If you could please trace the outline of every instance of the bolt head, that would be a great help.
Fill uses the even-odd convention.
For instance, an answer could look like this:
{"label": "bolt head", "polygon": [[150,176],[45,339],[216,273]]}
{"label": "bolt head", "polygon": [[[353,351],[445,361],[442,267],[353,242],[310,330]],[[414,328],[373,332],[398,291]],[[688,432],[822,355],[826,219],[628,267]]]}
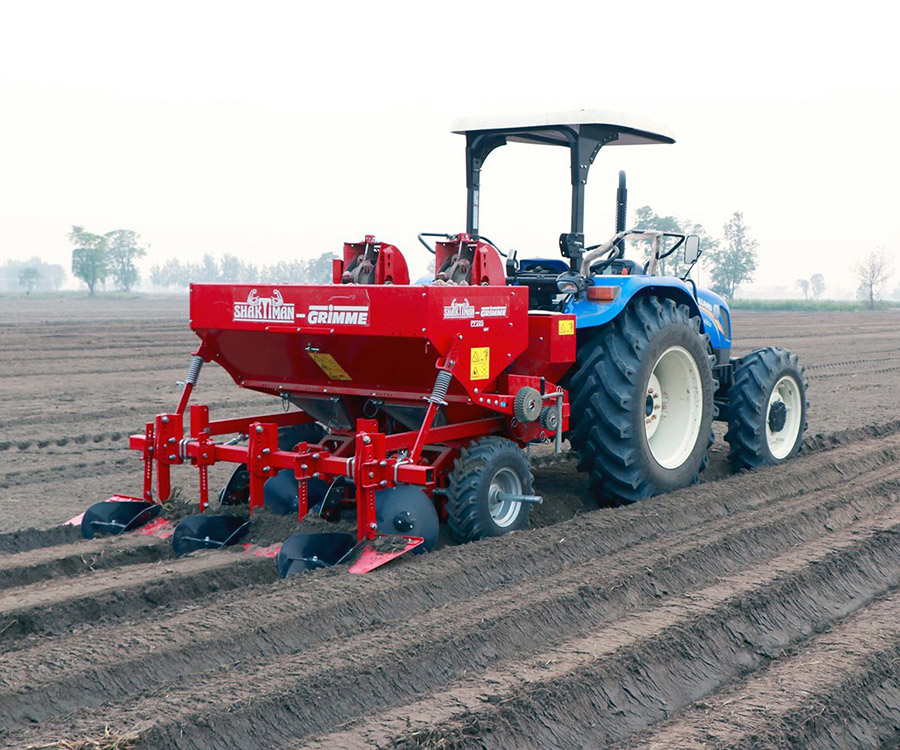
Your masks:
{"label": "bolt head", "polygon": [[371,439],[368,435],[364,435],[366,436],[363,436],[363,442],[364,444],[368,444],[371,443]]}
{"label": "bolt head", "polygon": [[255,430],[257,434],[261,434],[263,432],[263,428],[261,425],[257,425],[255,429]]}
{"label": "bolt head", "polygon": [[164,415],[161,419],[161,421],[162,423],[167,424],[169,421],[169,417],[165,416]]}

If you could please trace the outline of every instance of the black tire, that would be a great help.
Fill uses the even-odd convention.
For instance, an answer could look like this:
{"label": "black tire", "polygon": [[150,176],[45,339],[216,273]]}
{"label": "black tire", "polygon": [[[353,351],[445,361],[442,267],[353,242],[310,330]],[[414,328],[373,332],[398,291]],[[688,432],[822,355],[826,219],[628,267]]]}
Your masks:
{"label": "black tire", "polygon": [[[742,362],[735,370],[733,384],[728,392],[729,405],[727,411],[728,430],[724,438],[730,445],[729,459],[733,470],[738,471],[782,463],[796,455],[801,450],[803,437],[807,424],[807,402],[803,368],[799,367],[798,358],[785,349],[778,347],[768,347],[756,350],[742,358]],[[792,378],[799,391],[799,429],[790,445],[781,446],[778,456],[774,455],[769,443],[767,425],[774,429],[774,435],[790,425],[790,421],[785,422],[786,414],[775,414],[776,404],[769,404],[773,390],[784,377]],[[775,429],[780,421],[781,429]],[[784,438],[790,442],[790,434]]]}
{"label": "black tire", "polygon": [[[708,462],[707,450],[712,441],[715,383],[713,379],[708,336],[701,332],[699,318],[692,316],[689,308],[666,298],[644,296],[633,299],[617,318],[580,346],[574,372],[568,381],[571,409],[569,441],[579,455],[579,470],[589,472],[591,486],[599,501],[612,504],[629,503],[696,483]],[[696,439],[686,458],[677,467],[665,468],[653,457],[644,424],[650,377],[660,357],[672,347],[685,349],[699,370],[702,407]]]}
{"label": "black tire", "polygon": [[522,450],[512,441],[498,437],[487,437],[476,441],[461,451],[449,476],[448,497],[446,506],[448,530],[455,541],[462,543],[503,535],[512,531],[523,529],[528,525],[531,505],[519,502],[517,510],[511,506],[509,517],[500,519],[502,523],[495,521],[490,512],[490,498],[491,484],[498,475],[508,480],[513,473],[521,487],[520,494],[533,495],[533,477],[528,459]]}

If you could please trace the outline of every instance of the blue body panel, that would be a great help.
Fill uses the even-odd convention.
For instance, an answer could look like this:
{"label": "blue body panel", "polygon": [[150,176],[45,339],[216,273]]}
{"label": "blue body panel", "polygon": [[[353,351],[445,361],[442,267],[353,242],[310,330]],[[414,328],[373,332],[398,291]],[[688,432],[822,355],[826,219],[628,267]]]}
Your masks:
{"label": "blue body panel", "polygon": [[710,337],[711,345],[717,349],[731,349],[731,335],[730,316],[726,302],[713,292],[698,288],[698,296],[694,297],[692,287],[677,278],[639,275],[607,276],[594,276],[596,286],[619,286],[621,291],[613,302],[598,302],[585,299],[572,299],[567,305],[564,312],[575,315],[577,329],[585,329],[602,325],[614,319],[636,294],[643,293],[672,298],[688,306],[700,316],[704,332]]}

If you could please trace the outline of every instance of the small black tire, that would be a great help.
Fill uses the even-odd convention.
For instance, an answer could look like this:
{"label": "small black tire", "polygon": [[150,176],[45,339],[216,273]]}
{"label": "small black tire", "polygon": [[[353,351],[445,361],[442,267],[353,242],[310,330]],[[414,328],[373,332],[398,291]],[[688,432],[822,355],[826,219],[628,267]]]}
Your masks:
{"label": "small black tire", "polygon": [[486,437],[476,441],[461,451],[450,474],[446,507],[448,529],[452,538],[460,544],[490,537],[497,537],[527,527],[531,509],[529,503],[492,503],[492,488],[502,487],[505,492],[528,495],[533,494],[533,477],[528,459],[523,451],[511,440],[498,437]]}
{"label": "small black tire", "polygon": [[734,381],[728,392],[727,422],[729,427],[724,439],[730,444],[729,460],[733,471],[739,471],[783,463],[797,454],[802,448],[803,435],[807,426],[807,402],[803,368],[799,366],[797,356],[780,347],[766,347],[752,352],[744,357],[734,373]]}
{"label": "small black tire", "polygon": [[[617,317],[579,347],[575,369],[568,382],[571,409],[569,441],[579,456],[579,470],[588,472],[592,489],[599,501],[611,504],[629,503],[696,483],[708,463],[707,451],[712,440],[715,382],[713,378],[708,336],[701,331],[699,318],[685,305],[671,299],[648,296],[635,297]],[[665,354],[675,350],[690,370],[692,398],[690,422],[680,439],[680,420],[665,421],[667,410],[661,411],[657,429],[664,423],[675,441],[684,440],[672,454],[669,467],[659,460],[651,445],[650,429],[645,422],[656,413],[650,397],[651,379]]]}

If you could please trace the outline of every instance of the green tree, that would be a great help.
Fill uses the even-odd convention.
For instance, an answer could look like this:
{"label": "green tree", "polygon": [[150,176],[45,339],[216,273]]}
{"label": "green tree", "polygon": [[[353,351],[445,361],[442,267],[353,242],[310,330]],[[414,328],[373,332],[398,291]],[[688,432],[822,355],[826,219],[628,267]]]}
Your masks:
{"label": "green tree", "polygon": [[317,257],[310,260],[307,265],[306,283],[313,284],[326,284],[331,283],[333,276],[333,261],[338,257],[332,252],[325,252]]}
{"label": "green tree", "polygon": [[205,283],[215,283],[222,280],[221,268],[215,258],[211,254],[205,253],[200,264],[187,264],[188,276],[187,280],[188,284],[192,282]]}
{"label": "green tree", "polygon": [[186,288],[189,283],[189,270],[177,259],[168,259],[163,266],[155,265],[151,268],[150,277],[150,281],[155,287],[162,288]]}
{"label": "green tree", "polygon": [[824,276],[820,273],[815,273],[810,278],[810,287],[814,300],[819,300],[824,293],[826,284],[825,286]]}
{"label": "green tree", "polygon": [[106,252],[106,238],[100,235],[96,235],[85,231],[83,227],[73,226],[68,238],[75,246],[72,255],[72,273],[87,284],[90,296],[94,297],[96,284],[105,281],[108,274]]}
{"label": "green tree", "polygon": [[140,237],[133,230],[118,229],[105,234],[107,263],[109,271],[117,288],[127,293],[139,281],[139,272],[135,264],[136,259],[146,256],[146,250],[138,245]]}
{"label": "green tree", "polygon": [[220,262],[221,272],[221,281],[226,282],[254,282],[258,280],[258,273],[256,267],[251,263],[245,263],[235,256],[229,254],[225,254]]}
{"label": "green tree", "polygon": [[302,283],[306,281],[308,272],[307,264],[301,260],[296,260],[292,261],[280,261],[270,266],[263,267],[260,277],[260,281],[271,283]]}
{"label": "green tree", "polygon": [[[635,209],[635,222],[632,228],[677,233],[682,232],[681,223],[675,216],[661,216],[655,213],[650,206],[643,206]],[[648,260],[651,249],[650,243],[641,242],[644,263]],[[667,262],[673,258],[660,260],[657,268],[659,275],[666,275]],[[677,259],[674,264],[677,266]]]}
{"label": "green tree", "polygon": [[29,295],[34,289],[41,277],[40,271],[36,267],[28,266],[21,269],[19,273],[19,284],[26,289],[26,295]]}
{"label": "green tree", "polygon": [[[655,213],[650,206],[643,206],[635,210],[635,221],[634,228],[686,234],[695,234],[699,236],[701,250],[705,254],[715,250],[719,244],[717,239],[708,234],[703,225],[690,219],[682,220],[672,216],[661,216]],[[683,253],[660,261],[657,271],[663,276],[668,269],[672,273],[682,277],[687,271],[687,267],[682,263]],[[640,243],[645,246],[644,251],[644,261],[648,260],[650,249],[649,243]]]}
{"label": "green tree", "polygon": [[707,254],[713,264],[712,275],[712,289],[728,299],[733,299],[737,287],[743,282],[751,281],[758,264],[758,242],[750,236],[749,230],[744,223],[742,212],[735,212],[724,226],[724,242]]}

